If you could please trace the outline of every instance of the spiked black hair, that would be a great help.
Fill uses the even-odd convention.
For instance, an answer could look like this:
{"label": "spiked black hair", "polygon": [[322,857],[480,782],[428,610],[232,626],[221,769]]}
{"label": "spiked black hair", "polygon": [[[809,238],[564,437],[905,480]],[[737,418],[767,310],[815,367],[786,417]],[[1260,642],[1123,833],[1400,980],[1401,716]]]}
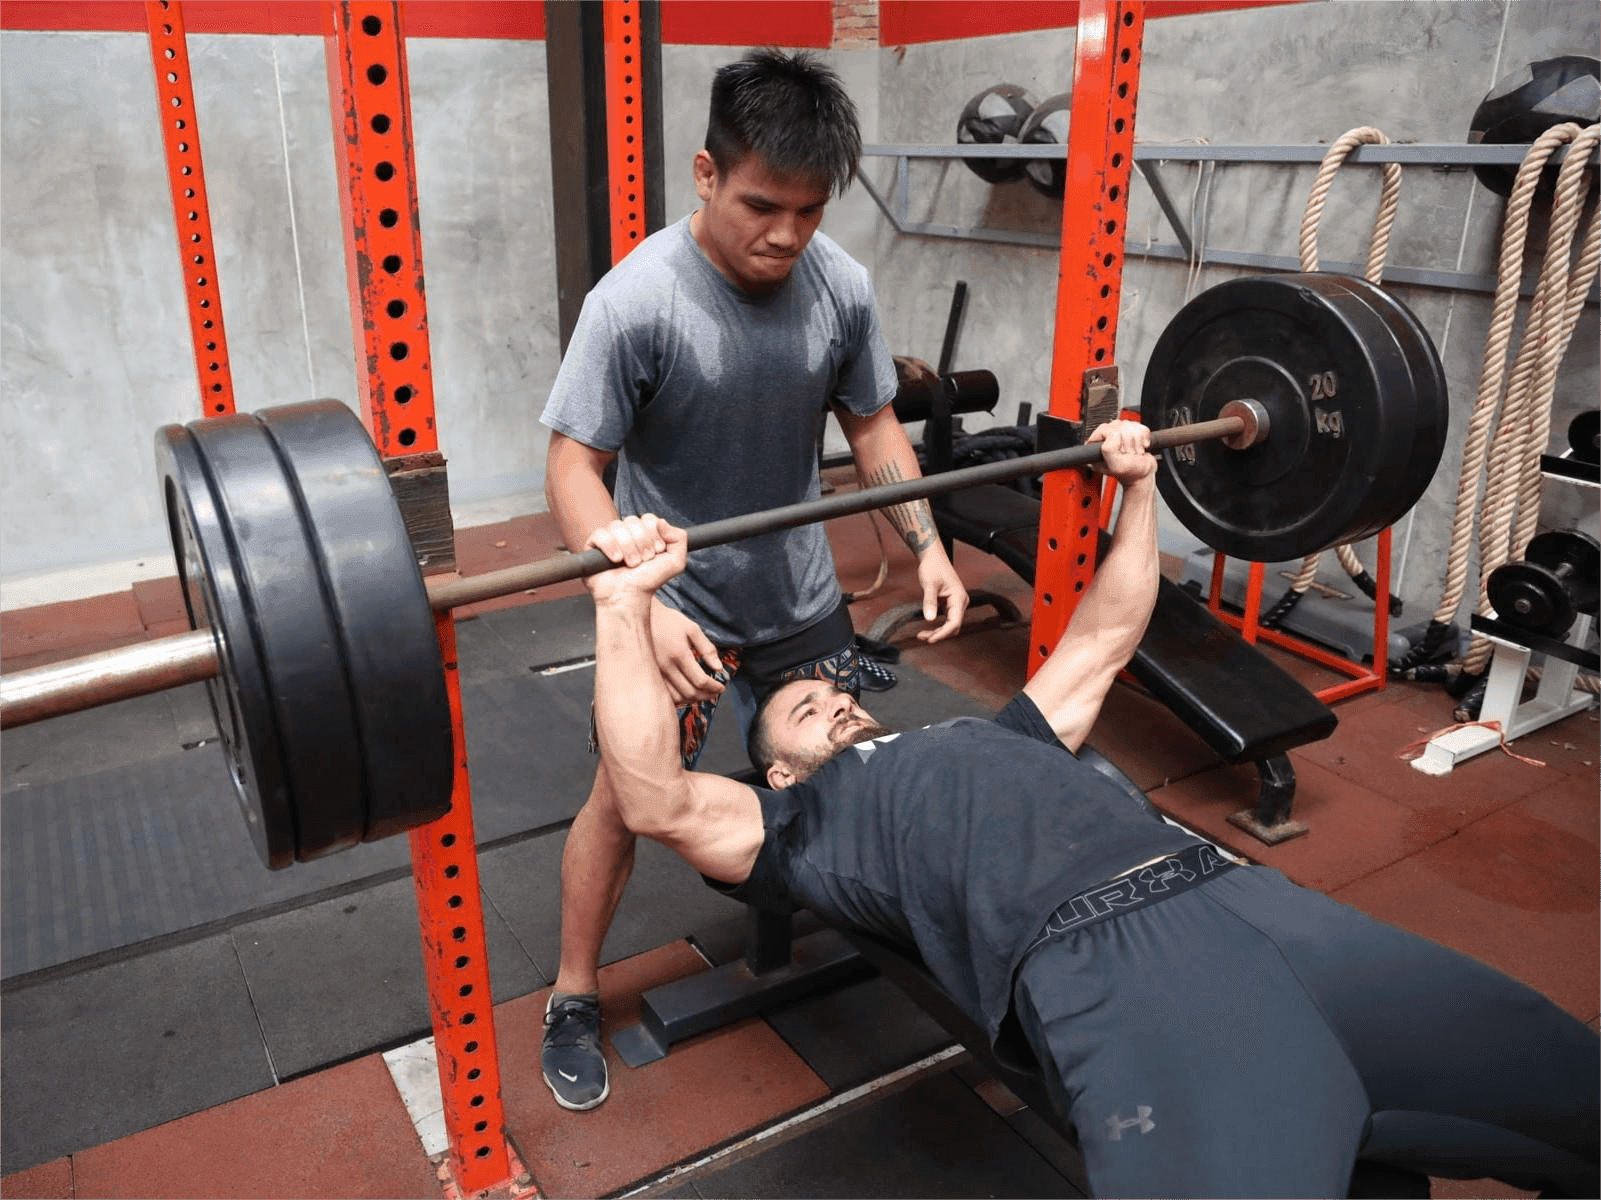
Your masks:
{"label": "spiked black hair", "polygon": [[827,183],[835,195],[843,194],[855,177],[862,147],[857,112],[837,74],[813,55],[803,51],[791,53],[765,46],[718,70],[714,76],[705,146],[721,175],[726,175],[754,152],[772,172],[803,176]]}

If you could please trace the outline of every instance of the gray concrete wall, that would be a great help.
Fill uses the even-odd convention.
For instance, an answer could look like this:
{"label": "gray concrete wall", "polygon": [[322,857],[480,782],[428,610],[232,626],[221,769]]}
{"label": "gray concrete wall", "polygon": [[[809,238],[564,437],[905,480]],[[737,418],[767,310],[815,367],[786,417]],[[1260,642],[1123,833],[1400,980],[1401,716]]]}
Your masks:
{"label": "gray concrete wall", "polygon": [[[192,361],[144,35],[6,32],[0,36],[0,597],[6,606],[123,587],[130,579],[170,573],[149,445],[156,427],[197,413]],[[558,363],[543,43],[417,39],[408,44],[437,405],[460,523],[540,509],[545,434],[536,421]],[[1601,27],[1597,6],[1559,0],[1312,3],[1149,21],[1137,129],[1142,141],[1326,142],[1356,124],[1377,124],[1396,140],[1457,141],[1492,80],[1531,59],[1566,50],[1594,53]],[[354,402],[356,390],[321,41],[310,37],[191,36],[190,44],[236,393],[242,410],[329,394]],[[860,186],[830,206],[823,228],[875,271],[884,325],[894,351],[936,358],[954,280],[972,288],[957,366],[995,369],[1003,385],[1002,420],[1011,420],[1019,400],[1045,407],[1058,255],[1052,250],[896,235]],[[893,49],[828,52],[861,106],[867,141],[949,144],[966,98],[996,81],[1023,84],[1040,100],[1069,86],[1074,34],[1062,30]],[[1406,598],[1433,604],[1451,506],[1461,430],[1476,386],[1490,300],[1482,295],[1400,287],[1441,348],[1451,382],[1457,431],[1439,476],[1397,541]],[[1491,270],[1503,204],[1465,172],[1407,171],[1391,261],[1402,267]],[[1211,175],[1205,237],[1213,247],[1291,255],[1313,167],[1223,166]],[[1055,234],[1060,211],[1024,183],[988,186],[955,161],[913,167],[912,219]],[[689,161],[702,139],[709,73],[738,54],[735,48],[663,47],[667,220],[694,209]],[[1130,398],[1157,336],[1187,295],[1238,272],[1129,257],[1118,354]],[[1353,166],[1337,183],[1321,237],[1326,259],[1359,257],[1377,198],[1376,173]],[[1589,308],[1563,369],[1555,427],[1598,394],[1595,308]],[[1131,193],[1130,244],[1174,241],[1144,184]],[[1186,208],[1198,183],[1194,168],[1168,165],[1163,178]],[[1170,550],[1194,543],[1170,520],[1163,533]],[[885,184],[890,164],[868,159],[863,169]]]}
{"label": "gray concrete wall", "polygon": [[[1147,22],[1136,129],[1140,142],[1327,143],[1357,125],[1377,125],[1396,141],[1463,141],[1473,109],[1495,80],[1524,63],[1556,53],[1596,53],[1601,24],[1598,6],[1537,0],[1377,1],[1292,5],[1160,19]],[[877,242],[876,279],[892,344],[930,356],[937,352],[952,283],[965,278],[971,290],[957,367],[989,367],[1002,379],[1001,419],[1011,421],[1020,400],[1040,411],[1048,402],[1056,252],[895,234],[885,222]],[[995,83],[1021,84],[1040,102],[1070,85],[1074,43],[1071,29],[909,47],[881,53],[880,136],[885,143],[952,143],[959,113],[970,96]],[[1490,307],[1488,295],[1413,287],[1394,287],[1431,333],[1442,353],[1451,389],[1453,430],[1442,467],[1421,503],[1396,531],[1397,570],[1409,620],[1420,619],[1438,599],[1464,434],[1478,382]],[[1168,164],[1161,174],[1176,203],[1186,214],[1199,186],[1210,216],[1195,229],[1214,248],[1293,256],[1315,166],[1219,165],[1206,181],[1192,165]],[[1494,272],[1504,203],[1466,170],[1407,169],[1388,262],[1411,268]],[[1056,234],[1060,211],[1025,182],[989,186],[957,162],[913,165],[910,220]],[[1126,397],[1137,400],[1147,359],[1159,334],[1189,296],[1242,271],[1131,256],[1125,268],[1118,351]],[[1363,261],[1378,201],[1378,171],[1352,166],[1343,171],[1330,196],[1318,241],[1324,261]],[[1588,306],[1563,366],[1555,409],[1554,440],[1561,441],[1570,414],[1595,405],[1598,392],[1596,308]],[[1140,181],[1131,188],[1130,245],[1177,242],[1147,187]],[[1556,524],[1594,518],[1594,500],[1557,485],[1547,489],[1548,514]],[[1182,552],[1199,544],[1169,516],[1162,527],[1165,547]],[[871,163],[874,180],[889,183],[891,163]],[[1324,568],[1332,578],[1340,574],[1331,554]]]}

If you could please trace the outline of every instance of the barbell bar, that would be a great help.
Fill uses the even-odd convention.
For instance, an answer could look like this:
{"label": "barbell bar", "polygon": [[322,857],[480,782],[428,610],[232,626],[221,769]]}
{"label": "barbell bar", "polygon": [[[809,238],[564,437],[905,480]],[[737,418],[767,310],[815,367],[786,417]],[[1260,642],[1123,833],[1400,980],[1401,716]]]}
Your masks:
{"label": "barbell bar", "polygon": [[[13,726],[186,683],[204,681],[243,818],[267,866],[280,867],[424,824],[448,811],[456,754],[435,613],[592,574],[610,566],[599,550],[567,554],[468,578],[422,577],[383,463],[357,417],[341,403],[325,400],[165,427],[157,433],[157,459],[182,593],[195,632],[0,678],[0,728]],[[1162,335],[1147,366],[1140,410],[1164,465],[1157,482],[1175,517],[1203,542],[1238,558],[1276,562],[1356,539],[1396,521],[1423,493],[1443,454],[1447,409],[1443,371],[1425,330],[1400,302],[1362,281],[1318,273],[1227,281],[1190,301]],[[1080,446],[975,466],[698,525],[687,531],[691,551],[756,535],[1099,461],[1099,446]]]}
{"label": "barbell bar", "polygon": [[[219,674],[221,656],[212,629],[198,630],[10,674],[0,680],[0,728],[11,728],[125,699],[214,678]],[[907,503],[987,483],[1001,483],[1058,470],[1095,466],[1102,458],[1098,443],[1064,448],[868,488],[700,524],[687,529],[688,550],[693,551],[767,533]],[[602,552],[592,549],[576,553],[562,553],[516,566],[465,577],[435,577],[424,581],[430,606],[437,612],[588,576],[614,565]],[[1235,400],[1215,419],[1151,432],[1151,452],[1216,439],[1238,450],[1258,444],[1270,436],[1268,413],[1253,400]]]}

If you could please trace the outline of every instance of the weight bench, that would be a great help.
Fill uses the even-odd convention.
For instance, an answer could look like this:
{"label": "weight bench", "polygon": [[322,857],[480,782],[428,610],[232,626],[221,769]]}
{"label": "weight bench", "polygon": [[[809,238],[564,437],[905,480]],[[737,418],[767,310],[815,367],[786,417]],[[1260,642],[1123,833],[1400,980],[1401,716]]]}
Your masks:
{"label": "weight bench", "polygon": [[[1306,826],[1290,818],[1296,779],[1286,751],[1330,736],[1337,724],[1337,716],[1302,684],[1213,615],[1205,605],[1171,581],[1163,577],[1150,625],[1127,669],[1135,679],[1204,740],[1226,763],[1254,763],[1262,781],[1256,808],[1229,815],[1229,820],[1270,845],[1306,833]],[[1029,584],[1034,584],[1040,501],[1035,497],[1001,484],[983,484],[935,497],[930,503],[938,529],[948,549],[958,540],[997,558]],[[952,469],[956,451],[956,414],[992,410],[999,389],[968,384],[946,388],[943,398],[927,387],[922,404],[907,405],[908,419],[924,419],[923,454],[926,472]],[[873,637],[891,641],[893,626],[874,626]],[[987,372],[965,372],[963,376],[995,378]]]}

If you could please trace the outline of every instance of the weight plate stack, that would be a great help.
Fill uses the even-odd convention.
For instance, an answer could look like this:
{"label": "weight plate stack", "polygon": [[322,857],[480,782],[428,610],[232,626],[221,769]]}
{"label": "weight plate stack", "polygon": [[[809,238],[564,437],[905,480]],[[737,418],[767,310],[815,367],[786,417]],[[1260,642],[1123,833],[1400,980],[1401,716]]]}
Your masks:
{"label": "weight plate stack", "polygon": [[180,582],[191,628],[213,631],[218,648],[219,672],[206,685],[229,770],[249,833],[267,867],[277,870],[295,861],[296,835],[290,785],[278,736],[260,645],[236,568],[233,549],[195,439],[185,427],[173,425],[162,428],[157,435],[157,461]]}
{"label": "weight plate stack", "polygon": [[365,808],[362,840],[384,838],[442,816],[449,810],[454,761],[450,714],[435,621],[410,539],[381,461],[358,419],[340,402],[329,400],[264,410],[257,418],[275,443],[303,510],[308,539],[333,612],[363,758]]}
{"label": "weight plate stack", "polygon": [[453,762],[450,716],[432,611],[381,461],[354,414],[335,401],[318,402],[171,426],[158,434],[158,460],[193,625],[217,630],[221,673],[208,687],[248,825],[269,868],[308,860],[433,819],[448,811]]}
{"label": "weight plate stack", "polygon": [[1147,367],[1142,395],[1142,417],[1153,429],[1209,420],[1231,399],[1255,399],[1269,411],[1271,433],[1264,443],[1238,452],[1216,442],[1166,450],[1158,487],[1173,513],[1203,542],[1233,557],[1257,561],[1284,561],[1370,535],[1394,519],[1393,500],[1374,500],[1398,474],[1415,475],[1416,409],[1412,366],[1385,318],[1335,276],[1310,274],[1236,278],[1210,289],[1182,308],[1158,340]]}
{"label": "weight plate stack", "polygon": [[1552,530],[1531,538],[1522,561],[1508,562],[1492,572],[1486,583],[1486,595],[1498,618],[1514,626],[1559,639],[1566,636],[1579,613],[1596,614],[1601,586],[1601,544],[1580,530]]}
{"label": "weight plate stack", "polygon": [[1376,531],[1394,523],[1417,503],[1430,484],[1443,457],[1449,426],[1449,394],[1444,369],[1433,341],[1413,312],[1393,295],[1361,277],[1328,275],[1368,304],[1386,321],[1409,366],[1413,403],[1413,441],[1401,470],[1375,489],[1373,517]]}

